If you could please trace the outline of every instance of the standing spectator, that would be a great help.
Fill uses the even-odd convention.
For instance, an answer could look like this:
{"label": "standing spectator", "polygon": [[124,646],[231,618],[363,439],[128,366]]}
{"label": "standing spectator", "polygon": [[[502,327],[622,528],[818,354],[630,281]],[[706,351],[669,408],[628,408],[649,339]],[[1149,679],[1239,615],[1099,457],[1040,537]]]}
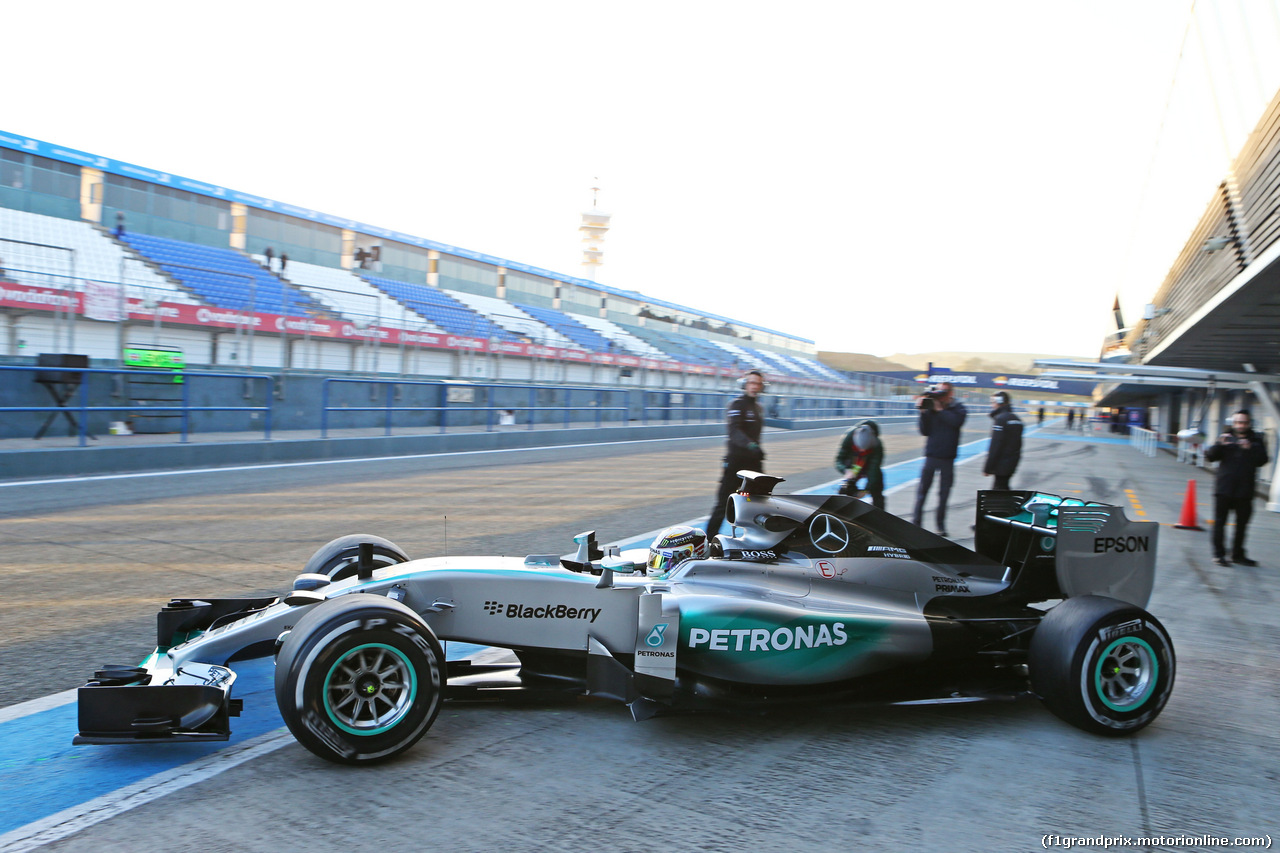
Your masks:
{"label": "standing spectator", "polygon": [[913,522],[921,527],[925,501],[936,473],[940,475],[939,501],[936,512],[938,530],[943,537],[947,536],[945,521],[946,507],[954,475],[954,461],[957,455],[961,430],[967,415],[965,407],[955,399],[953,385],[945,382],[936,386],[936,390],[918,399],[919,415],[918,427],[921,434],[927,437],[922,470],[914,509]]}
{"label": "standing spectator", "polygon": [[713,542],[724,519],[727,500],[736,490],[741,480],[737,473],[741,469],[763,472],[764,453],[760,445],[764,416],[757,397],[765,387],[763,374],[756,370],[749,370],[741,379],[743,394],[729,404],[726,410],[727,445],[723,463],[722,476],[716,500],[709,518],[706,533]]}
{"label": "standing spectator", "polygon": [[1069,409],[1067,417],[1067,427],[1068,431],[1072,431],[1074,429],[1075,411],[1074,409]]}
{"label": "standing spectator", "polygon": [[[1219,462],[1215,482],[1215,519],[1212,537],[1215,560],[1218,565],[1227,566],[1233,562],[1246,566],[1256,566],[1257,562],[1246,556],[1244,546],[1246,530],[1252,511],[1257,469],[1268,462],[1264,437],[1252,429],[1251,413],[1243,409],[1233,414],[1231,429],[1220,436],[1217,442],[1205,450],[1205,460]],[[1225,537],[1228,514],[1235,513],[1235,527],[1231,561],[1225,557]]]}
{"label": "standing spectator", "polygon": [[285,273],[288,257],[287,253],[282,252],[280,256],[280,272],[282,276]]}
{"label": "standing spectator", "polygon": [[989,450],[984,467],[984,476],[994,476],[992,488],[998,490],[1010,490],[1010,480],[1019,462],[1022,443],[1023,423],[1012,410],[1010,397],[1006,392],[1000,391],[993,394],[991,410],[989,414],[993,421]]}
{"label": "standing spectator", "polygon": [[269,271],[273,268],[274,251],[273,251],[272,247],[268,247],[263,251],[266,259],[266,266]]}
{"label": "standing spectator", "polygon": [[[871,496],[873,505],[879,509],[885,509],[884,484],[882,465],[884,452],[879,428],[874,420],[866,419],[857,423],[843,435],[835,460],[835,468],[846,477],[839,490],[839,494],[861,497],[864,492]],[[857,484],[864,477],[866,481],[865,489],[859,490]]]}
{"label": "standing spectator", "polygon": [[1039,407],[1037,415],[1037,425],[1043,424],[1045,416],[1045,411],[1043,407]]}
{"label": "standing spectator", "polygon": [[116,211],[116,220],[115,235],[116,239],[122,239],[125,233],[125,218],[122,211]]}

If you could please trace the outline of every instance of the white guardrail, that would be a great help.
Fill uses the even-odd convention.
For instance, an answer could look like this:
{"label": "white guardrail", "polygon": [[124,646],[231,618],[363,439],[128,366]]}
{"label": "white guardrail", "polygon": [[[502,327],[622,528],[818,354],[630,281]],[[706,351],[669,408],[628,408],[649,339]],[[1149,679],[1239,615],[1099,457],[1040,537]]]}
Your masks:
{"label": "white guardrail", "polygon": [[1131,426],[1129,431],[1130,445],[1136,448],[1146,456],[1151,457],[1156,456],[1159,435],[1157,431],[1139,427]]}

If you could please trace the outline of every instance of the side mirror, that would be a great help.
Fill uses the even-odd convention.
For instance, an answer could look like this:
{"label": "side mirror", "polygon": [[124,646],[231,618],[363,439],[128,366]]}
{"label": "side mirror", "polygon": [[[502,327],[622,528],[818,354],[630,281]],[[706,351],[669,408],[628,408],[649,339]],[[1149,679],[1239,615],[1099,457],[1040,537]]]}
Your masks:
{"label": "side mirror", "polygon": [[601,563],[602,568],[610,570],[617,573],[628,574],[635,573],[639,568],[633,560],[627,559],[617,556],[611,556],[604,559]]}

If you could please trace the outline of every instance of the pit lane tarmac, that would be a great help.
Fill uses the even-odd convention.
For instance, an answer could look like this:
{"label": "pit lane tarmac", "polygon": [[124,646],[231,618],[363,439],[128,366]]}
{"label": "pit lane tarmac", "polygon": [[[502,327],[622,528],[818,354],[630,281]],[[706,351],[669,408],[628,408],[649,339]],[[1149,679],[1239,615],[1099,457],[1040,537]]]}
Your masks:
{"label": "pit lane tarmac", "polygon": [[[1118,503],[1163,523],[1153,610],[1171,631],[1181,670],[1169,706],[1157,722],[1133,739],[1099,739],[1063,724],[1032,700],[993,705],[818,709],[753,717],[704,715],[633,722],[623,705],[589,700],[513,706],[449,705],[420,744],[400,759],[374,768],[340,768],[314,758],[281,730],[266,671],[243,671],[246,709],[229,744],[146,748],[70,747],[75,708],[57,699],[102,662],[133,662],[150,649],[156,608],[171,596],[272,593],[287,584],[317,546],[339,534],[364,531],[391,538],[412,554],[562,552],[583,528],[609,542],[706,514],[717,477],[718,439],[547,455],[525,465],[493,460],[445,469],[401,461],[152,479],[0,490],[5,590],[0,603],[0,850],[136,850],[142,837],[184,850],[338,850],[351,846],[566,849],[900,849],[1034,849],[1044,836],[1277,835],[1273,801],[1280,761],[1279,621],[1273,602],[1280,552],[1280,524],[1272,513],[1256,512],[1249,544],[1262,567],[1225,569],[1211,564],[1206,533],[1174,530],[1188,478],[1208,496],[1209,478],[1164,456],[1148,459],[1129,448],[1050,428],[1029,437],[1015,485]],[[767,467],[798,491],[830,483],[837,431],[818,435],[766,434]],[[913,499],[910,464],[919,454],[919,437],[904,428],[888,430],[891,511],[907,515]],[[968,533],[983,447],[957,469],[949,526]]]}

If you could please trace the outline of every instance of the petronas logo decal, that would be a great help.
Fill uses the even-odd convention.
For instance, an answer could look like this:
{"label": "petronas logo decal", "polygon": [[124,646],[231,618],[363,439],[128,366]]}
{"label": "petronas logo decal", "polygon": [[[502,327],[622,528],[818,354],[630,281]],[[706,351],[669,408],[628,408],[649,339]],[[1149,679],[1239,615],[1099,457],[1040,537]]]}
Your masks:
{"label": "petronas logo decal", "polygon": [[653,647],[660,647],[663,643],[663,635],[669,623],[662,623],[655,626],[648,635],[645,640],[647,645]]}

